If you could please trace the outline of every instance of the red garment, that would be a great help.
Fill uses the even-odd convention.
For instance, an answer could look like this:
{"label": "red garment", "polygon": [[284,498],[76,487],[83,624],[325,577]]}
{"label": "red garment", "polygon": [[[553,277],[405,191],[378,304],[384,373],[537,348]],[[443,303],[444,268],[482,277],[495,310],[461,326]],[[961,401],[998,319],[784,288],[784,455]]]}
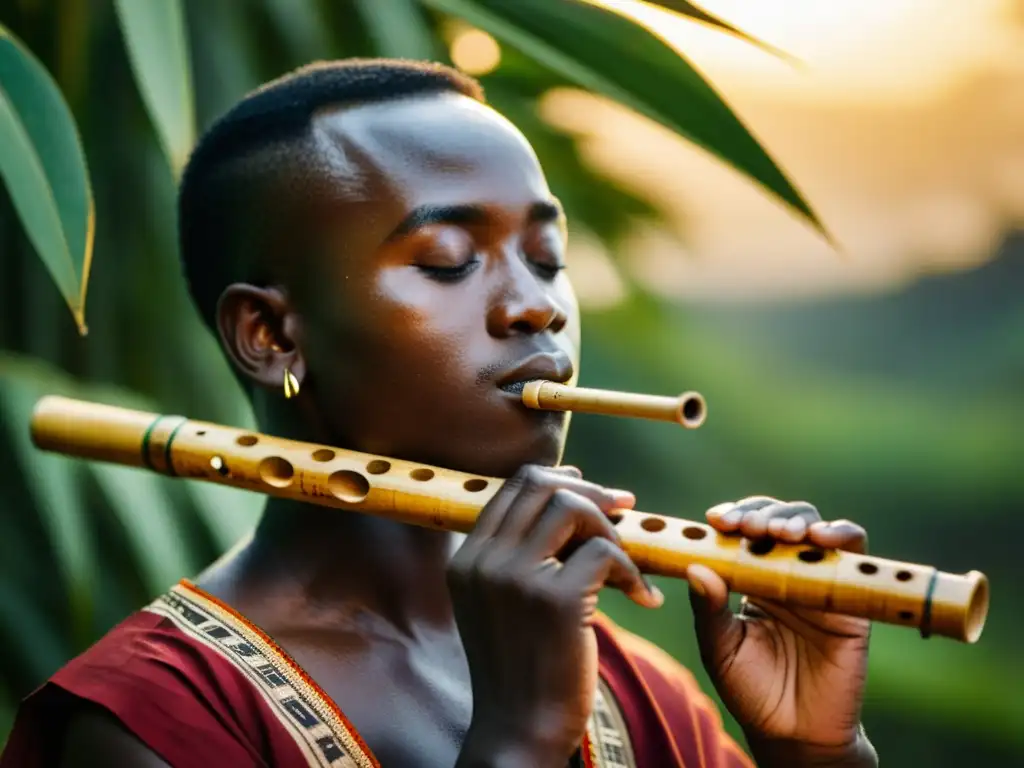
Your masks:
{"label": "red garment", "polygon": [[[132,615],[68,664],[23,702],[0,763],[0,768],[30,768],[52,764],[61,745],[60,733],[72,708],[82,699],[106,708],[145,744],[175,768],[206,766],[378,766],[369,749],[334,704],[274,642],[222,603],[184,582],[148,609]],[[689,672],[665,653],[601,616],[596,626],[601,677],[621,716],[637,768],[753,768],[754,764],[723,730],[719,714]],[[585,754],[587,766],[615,766],[618,740],[608,711],[597,707],[584,752],[591,743],[605,756]]]}

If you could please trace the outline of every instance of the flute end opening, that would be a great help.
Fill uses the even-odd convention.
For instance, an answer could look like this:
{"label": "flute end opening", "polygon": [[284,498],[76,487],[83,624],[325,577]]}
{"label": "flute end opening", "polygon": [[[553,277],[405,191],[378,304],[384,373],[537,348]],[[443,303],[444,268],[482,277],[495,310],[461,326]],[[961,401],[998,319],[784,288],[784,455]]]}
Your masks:
{"label": "flute end opening", "polygon": [[965,618],[964,631],[964,639],[967,644],[974,644],[981,636],[987,617],[990,599],[990,592],[988,579],[984,574],[978,571],[972,571],[967,574],[968,579],[974,582]]}
{"label": "flute end opening", "polygon": [[706,404],[703,396],[695,392],[687,392],[679,396],[679,406],[676,413],[676,421],[685,428],[692,429],[700,427],[706,419]]}

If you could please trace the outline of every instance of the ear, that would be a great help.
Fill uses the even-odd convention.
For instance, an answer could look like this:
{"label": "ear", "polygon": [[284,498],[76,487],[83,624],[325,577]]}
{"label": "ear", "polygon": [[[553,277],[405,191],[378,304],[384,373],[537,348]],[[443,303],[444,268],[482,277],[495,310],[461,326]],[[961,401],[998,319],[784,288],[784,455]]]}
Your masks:
{"label": "ear", "polygon": [[277,287],[259,287],[244,283],[236,283],[228,286],[220,296],[217,311],[217,327],[224,348],[229,358],[238,370],[254,384],[265,388],[283,390],[284,374],[286,367],[296,377],[301,385],[306,374],[306,364],[297,343],[299,319],[292,309],[285,293]]}

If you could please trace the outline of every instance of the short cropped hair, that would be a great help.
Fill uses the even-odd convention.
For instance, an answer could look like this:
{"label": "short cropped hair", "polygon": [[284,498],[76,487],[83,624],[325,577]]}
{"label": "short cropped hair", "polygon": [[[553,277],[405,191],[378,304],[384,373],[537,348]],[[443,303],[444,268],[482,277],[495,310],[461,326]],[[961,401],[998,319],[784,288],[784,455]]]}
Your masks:
{"label": "short cropped hair", "polygon": [[450,67],[436,63],[391,59],[349,59],[311,63],[253,90],[214,123],[198,141],[183,173],[178,196],[178,236],[182,269],[191,297],[207,325],[216,333],[216,308],[222,290],[234,281],[260,281],[258,264],[249,253],[263,244],[251,231],[267,212],[256,209],[264,197],[259,193],[302,162],[303,150],[313,151],[308,142],[311,119],[317,110],[328,106],[384,101],[410,95],[453,92],[486,102],[480,82]]}

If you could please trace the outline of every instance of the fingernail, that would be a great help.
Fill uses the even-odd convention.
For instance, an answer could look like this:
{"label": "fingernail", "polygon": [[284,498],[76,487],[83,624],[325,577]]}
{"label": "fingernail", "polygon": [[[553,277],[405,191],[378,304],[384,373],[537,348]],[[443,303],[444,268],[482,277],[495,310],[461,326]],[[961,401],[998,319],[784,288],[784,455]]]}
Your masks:
{"label": "fingernail", "polygon": [[664,595],[659,588],[647,582],[648,598],[646,602],[653,608],[660,608],[664,603]]}
{"label": "fingernail", "polygon": [[738,510],[732,510],[725,515],[722,519],[722,522],[729,524],[739,523],[742,518],[742,512]]}
{"label": "fingernail", "polygon": [[717,518],[721,517],[731,508],[732,504],[721,504],[709,509],[706,514],[708,517]]}

